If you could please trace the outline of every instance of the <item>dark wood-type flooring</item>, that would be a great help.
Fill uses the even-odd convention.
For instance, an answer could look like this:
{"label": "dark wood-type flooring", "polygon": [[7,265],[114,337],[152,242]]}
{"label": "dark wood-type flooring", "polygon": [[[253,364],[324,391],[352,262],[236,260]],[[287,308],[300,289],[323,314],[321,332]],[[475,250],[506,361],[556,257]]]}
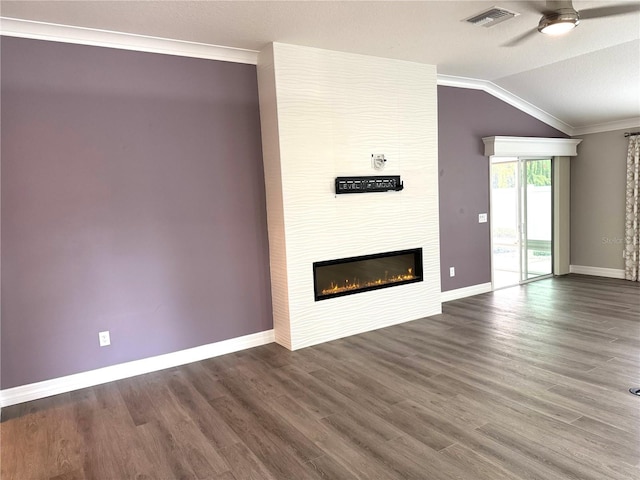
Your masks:
{"label": "dark wood-type flooring", "polygon": [[273,344],[176,368],[2,409],[1,433],[1,479],[159,479],[276,480],[331,479],[526,480],[572,479],[577,480],[640,479],[640,398],[628,393],[629,386],[640,386],[640,283],[572,275],[446,303],[443,314],[293,352]]}

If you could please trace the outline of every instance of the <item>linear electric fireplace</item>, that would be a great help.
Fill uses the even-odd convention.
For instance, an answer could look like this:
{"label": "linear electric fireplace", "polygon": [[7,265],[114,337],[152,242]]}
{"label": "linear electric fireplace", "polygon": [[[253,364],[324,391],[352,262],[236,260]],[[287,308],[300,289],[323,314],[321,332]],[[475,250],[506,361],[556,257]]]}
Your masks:
{"label": "linear electric fireplace", "polygon": [[389,252],[370,255],[317,262],[313,262],[315,301],[378,289],[422,281],[423,277],[422,262],[422,248]]}

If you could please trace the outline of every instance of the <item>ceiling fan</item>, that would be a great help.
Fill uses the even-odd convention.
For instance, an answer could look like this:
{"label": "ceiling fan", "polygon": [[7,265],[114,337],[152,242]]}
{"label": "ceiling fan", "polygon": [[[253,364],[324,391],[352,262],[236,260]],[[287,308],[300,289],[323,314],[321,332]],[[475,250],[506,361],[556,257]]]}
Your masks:
{"label": "ceiling fan", "polygon": [[507,43],[506,46],[514,46],[526,40],[530,37],[534,36],[537,32],[550,35],[560,35],[568,32],[577,27],[582,20],[589,20],[599,18],[636,13],[640,13],[640,3],[637,2],[617,4],[609,6],[584,9],[578,11],[573,6],[572,0],[547,0],[546,4],[542,9],[538,2],[528,2],[542,14],[542,16],[537,27],[526,32]]}

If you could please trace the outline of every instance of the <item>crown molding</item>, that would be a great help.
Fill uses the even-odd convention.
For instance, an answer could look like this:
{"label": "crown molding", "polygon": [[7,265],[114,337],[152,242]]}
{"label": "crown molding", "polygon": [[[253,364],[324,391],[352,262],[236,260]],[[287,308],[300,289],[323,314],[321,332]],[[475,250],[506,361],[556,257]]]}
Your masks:
{"label": "crown molding", "polygon": [[438,74],[438,85],[451,87],[472,89],[484,91],[556,129],[557,129],[570,136],[574,136],[618,130],[630,128],[636,128],[640,126],[640,117],[636,117],[605,123],[574,127],[533,105],[490,81],[463,77],[444,75]]}
{"label": "crown molding", "polygon": [[572,136],[605,132],[626,129],[635,129],[640,127],[640,117],[636,117],[632,118],[617,121],[581,127],[576,127]]}
{"label": "crown molding", "polygon": [[574,128],[568,124],[519,97],[502,88],[490,81],[463,77],[444,75],[438,74],[437,79],[438,85],[443,86],[481,90],[486,92],[512,106],[558,130],[568,135],[573,135]]}
{"label": "crown molding", "polygon": [[149,36],[96,29],[63,25],[4,17],[0,17],[0,35],[85,45],[172,55],[256,65],[258,52],[251,50]]}
{"label": "crown molding", "polygon": [[[65,25],[5,17],[0,17],[0,35],[7,36],[128,50],[232,62],[256,65],[259,51],[142,35],[90,28]],[[600,124],[576,127],[570,125],[506,90],[490,81],[477,79],[439,74],[437,78],[438,85],[452,87],[482,90],[558,130],[571,136],[610,131],[628,128],[636,128],[640,123],[640,117]]]}

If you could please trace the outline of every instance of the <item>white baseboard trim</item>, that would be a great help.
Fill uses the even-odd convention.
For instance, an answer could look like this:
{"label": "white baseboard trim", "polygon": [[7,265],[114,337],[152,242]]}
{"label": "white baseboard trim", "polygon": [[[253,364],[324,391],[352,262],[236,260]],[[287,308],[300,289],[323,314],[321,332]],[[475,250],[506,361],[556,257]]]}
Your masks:
{"label": "white baseboard trim", "polygon": [[604,277],[620,279],[625,279],[625,273],[623,269],[618,269],[597,267],[576,265],[570,265],[570,273],[572,273],[588,275]]}
{"label": "white baseboard trim", "polygon": [[492,286],[491,281],[487,283],[474,285],[453,290],[447,291],[441,293],[441,302],[446,302],[467,297],[481,294],[491,292],[492,290]]}
{"label": "white baseboard trim", "polygon": [[0,390],[0,407],[4,407],[97,385],[190,363],[246,349],[271,343],[275,341],[274,330],[269,330],[175,352],[120,364],[49,380],[2,390]]}

